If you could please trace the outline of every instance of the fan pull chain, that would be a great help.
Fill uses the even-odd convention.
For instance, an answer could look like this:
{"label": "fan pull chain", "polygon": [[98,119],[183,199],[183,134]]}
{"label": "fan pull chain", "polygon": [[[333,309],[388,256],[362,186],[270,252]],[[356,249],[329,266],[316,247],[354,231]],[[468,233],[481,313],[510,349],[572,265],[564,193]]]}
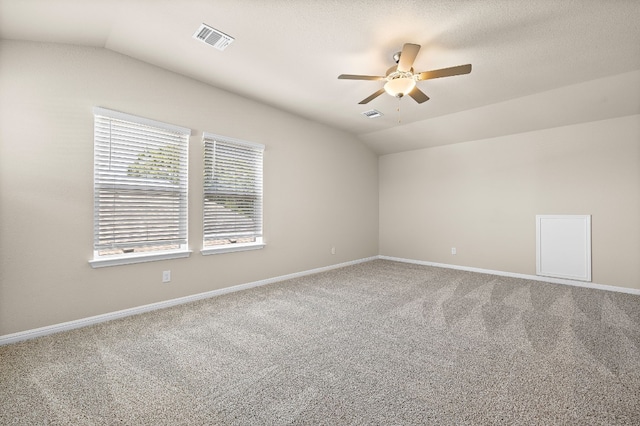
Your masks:
{"label": "fan pull chain", "polygon": [[401,124],[400,106],[400,104],[401,99],[399,96],[398,98],[398,105],[397,109],[398,115],[398,124]]}

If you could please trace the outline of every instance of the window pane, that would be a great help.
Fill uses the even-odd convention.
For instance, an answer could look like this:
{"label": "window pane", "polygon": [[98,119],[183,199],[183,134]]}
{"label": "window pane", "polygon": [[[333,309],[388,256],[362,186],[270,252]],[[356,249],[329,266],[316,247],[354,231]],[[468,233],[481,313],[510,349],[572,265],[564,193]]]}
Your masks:
{"label": "window pane", "polygon": [[189,130],[103,109],[96,109],[95,117],[94,162],[94,249],[98,256],[155,250],[169,250],[178,248],[187,241],[187,151]]}
{"label": "window pane", "polygon": [[262,236],[262,168],[263,146],[227,140],[221,137],[205,134],[205,172],[204,195],[204,246],[254,242]]}

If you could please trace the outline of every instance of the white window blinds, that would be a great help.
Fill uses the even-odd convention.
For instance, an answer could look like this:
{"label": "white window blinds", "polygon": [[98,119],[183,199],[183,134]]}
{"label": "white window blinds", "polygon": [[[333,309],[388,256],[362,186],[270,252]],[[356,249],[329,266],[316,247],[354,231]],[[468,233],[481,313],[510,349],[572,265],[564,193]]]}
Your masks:
{"label": "white window blinds", "polygon": [[188,144],[190,129],[180,127],[101,108],[95,107],[94,115],[94,249],[97,256],[158,250],[174,250],[186,246],[187,240]]}
{"label": "white window blinds", "polygon": [[204,246],[209,247],[229,244],[258,242],[262,235],[263,156],[264,146],[210,134],[204,133],[205,166],[204,183]]}

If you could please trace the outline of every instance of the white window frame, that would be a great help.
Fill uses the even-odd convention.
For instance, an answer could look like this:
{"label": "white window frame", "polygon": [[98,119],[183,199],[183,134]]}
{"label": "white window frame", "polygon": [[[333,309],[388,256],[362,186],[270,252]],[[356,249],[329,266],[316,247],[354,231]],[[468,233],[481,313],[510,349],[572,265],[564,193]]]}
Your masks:
{"label": "white window frame", "polygon": [[[264,203],[263,196],[264,192],[263,179],[263,154],[265,146],[261,144],[228,137],[207,132],[203,132],[203,142],[205,153],[205,180],[203,186],[203,245],[201,251],[201,255],[209,255],[261,249],[265,247],[263,235],[263,213]],[[257,171],[260,176],[259,204],[260,214],[260,235],[255,237],[255,242],[239,243],[231,243],[212,246],[205,246],[206,237],[205,234],[205,224],[207,212],[205,205],[205,199],[207,195],[207,172],[206,168],[208,167],[207,155],[212,155],[213,153],[208,151],[207,143],[214,143],[230,144],[254,149],[256,151],[260,151],[260,160]]]}
{"label": "white window frame", "polygon": [[[192,253],[188,248],[188,148],[190,129],[99,107],[94,107],[94,179],[94,246],[93,259],[88,262],[94,268],[187,257]],[[153,185],[148,182],[139,182],[145,178],[138,178],[133,187],[129,176],[111,178],[99,167],[98,146],[104,146],[104,135],[99,136],[98,127],[98,121],[104,120],[123,121],[134,125],[140,125],[139,130],[144,131],[144,127],[149,127],[177,134],[177,138],[186,139],[186,145],[181,153],[179,175],[181,180],[179,193],[185,198],[180,203],[180,208],[173,208],[179,212],[179,229],[177,239],[169,244],[179,246],[171,249],[113,254],[101,254],[100,250],[104,250],[104,244],[99,243],[99,190],[106,187],[120,185],[116,181],[122,180],[124,188],[135,188],[141,186],[145,188],[153,189]],[[149,139],[147,150],[155,147],[153,139]],[[137,247],[143,247],[140,241],[131,244]],[[143,139],[142,143],[137,142],[137,146],[144,146],[147,141]],[[111,148],[111,134],[107,145]],[[152,243],[146,247],[153,247]],[[113,183],[107,183],[110,179]],[[176,192],[173,188],[170,192]]]}

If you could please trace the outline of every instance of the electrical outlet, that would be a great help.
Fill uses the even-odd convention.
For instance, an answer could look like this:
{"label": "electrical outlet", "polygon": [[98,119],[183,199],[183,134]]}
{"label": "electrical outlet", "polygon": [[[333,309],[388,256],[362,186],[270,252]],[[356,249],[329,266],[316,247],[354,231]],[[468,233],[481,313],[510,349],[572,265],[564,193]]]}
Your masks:
{"label": "electrical outlet", "polygon": [[331,250],[331,254],[334,255],[336,254],[336,250],[335,247],[332,247]]}
{"label": "electrical outlet", "polygon": [[457,253],[457,251],[455,247],[452,247],[451,249],[451,253],[452,255],[456,255]]}
{"label": "electrical outlet", "polygon": [[163,271],[162,276],[162,281],[163,283],[167,283],[171,281],[171,271],[169,270],[167,271]]}

